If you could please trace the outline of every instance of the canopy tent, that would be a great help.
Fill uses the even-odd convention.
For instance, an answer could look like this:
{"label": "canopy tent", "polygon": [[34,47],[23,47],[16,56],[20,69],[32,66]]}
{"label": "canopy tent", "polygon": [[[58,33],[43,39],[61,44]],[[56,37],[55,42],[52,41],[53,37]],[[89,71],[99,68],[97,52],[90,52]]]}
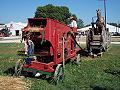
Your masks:
{"label": "canopy tent", "polygon": [[[117,32],[120,33],[120,28],[107,24],[108,25],[106,25],[108,29],[109,27],[109,32],[113,33]],[[90,30],[88,29],[93,27],[91,26],[87,26],[89,27],[80,28],[82,29],[77,29],[78,32],[84,32],[88,30]]]}
{"label": "canopy tent", "polygon": [[[26,25],[27,27],[27,23],[18,22],[18,23],[11,21],[10,23],[6,24],[5,24],[9,29],[12,34],[11,36],[14,36],[22,35],[22,31],[21,31]],[[17,34],[18,35],[16,35],[16,34]]]}

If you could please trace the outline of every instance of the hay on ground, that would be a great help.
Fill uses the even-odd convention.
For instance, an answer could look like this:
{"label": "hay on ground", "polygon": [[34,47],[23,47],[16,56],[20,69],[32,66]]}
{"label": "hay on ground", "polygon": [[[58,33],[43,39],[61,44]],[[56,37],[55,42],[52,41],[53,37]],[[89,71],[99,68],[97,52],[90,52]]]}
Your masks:
{"label": "hay on ground", "polygon": [[22,78],[11,77],[5,76],[0,76],[0,90],[28,90],[26,82],[23,81]]}

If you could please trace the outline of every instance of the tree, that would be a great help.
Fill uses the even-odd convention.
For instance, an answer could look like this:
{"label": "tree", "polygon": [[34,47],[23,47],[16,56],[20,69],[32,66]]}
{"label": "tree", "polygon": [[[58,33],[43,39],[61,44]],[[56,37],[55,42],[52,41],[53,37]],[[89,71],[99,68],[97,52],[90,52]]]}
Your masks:
{"label": "tree", "polygon": [[120,24],[118,24],[119,29],[120,28]]}
{"label": "tree", "polygon": [[[76,15],[71,13],[69,10],[69,8],[65,6],[54,6],[51,4],[49,4],[45,6],[41,6],[37,7],[35,14],[35,18],[49,18],[57,20],[66,24],[69,24],[70,22],[69,17],[72,16],[78,21]],[[82,21],[77,23],[80,23],[77,25],[81,27],[83,25],[83,21],[81,20]]]}
{"label": "tree", "polygon": [[110,25],[118,27],[116,26],[118,26],[117,23],[108,23]]}
{"label": "tree", "polygon": [[35,18],[48,18],[55,19],[59,21],[63,22],[67,24],[67,20],[71,15],[71,13],[70,13],[68,8],[64,6],[54,6],[51,4],[49,4],[45,6],[41,6],[37,7],[35,14]]}
{"label": "tree", "polygon": [[92,25],[90,24],[88,24],[83,27],[88,27]]}
{"label": "tree", "polygon": [[113,26],[118,27],[120,28],[120,24],[118,23],[106,23]]}
{"label": "tree", "polygon": [[83,23],[82,19],[79,19],[77,20],[78,28],[83,28],[84,26],[84,21]]}

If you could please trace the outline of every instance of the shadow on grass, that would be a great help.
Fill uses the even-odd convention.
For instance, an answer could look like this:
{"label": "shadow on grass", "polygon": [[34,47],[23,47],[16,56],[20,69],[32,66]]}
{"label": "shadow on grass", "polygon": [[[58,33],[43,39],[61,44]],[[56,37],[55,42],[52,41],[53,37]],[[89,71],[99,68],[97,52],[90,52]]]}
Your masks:
{"label": "shadow on grass", "polygon": [[[36,79],[47,80],[48,83],[53,84],[54,84],[54,81],[52,81],[52,78],[46,78],[46,76],[44,75],[38,76],[40,77],[35,77],[35,73],[32,72],[22,71],[20,76],[24,76],[26,78],[32,78]],[[8,68],[8,69],[4,71],[4,74],[12,76],[15,76],[15,67],[10,67],[12,68]],[[19,77],[19,76],[18,75],[18,77]]]}
{"label": "shadow on grass", "polygon": [[32,72],[28,72],[24,71],[22,72],[22,76],[24,76],[26,78],[31,78],[39,80],[46,80],[49,84],[53,85],[57,85],[56,84],[52,78],[51,77],[47,78],[46,75],[41,75],[37,77],[34,76],[36,75]]}
{"label": "shadow on grass", "polygon": [[80,54],[82,56],[89,56],[89,54],[87,50],[83,49],[77,52],[77,54]]}
{"label": "shadow on grass", "polygon": [[[12,68],[8,68],[8,69],[4,71],[4,74],[14,76],[15,72],[15,67],[10,67]],[[33,76],[34,75],[30,72],[28,72],[22,71],[21,74],[21,76],[30,77],[32,78]]]}
{"label": "shadow on grass", "polygon": [[105,69],[104,72],[107,73],[120,77],[120,69]]}
{"label": "shadow on grass", "polygon": [[92,85],[90,86],[92,90],[113,90],[113,89],[109,87],[105,87],[101,86],[103,87],[97,86],[96,85],[94,86]]}
{"label": "shadow on grass", "polygon": [[8,68],[8,69],[4,71],[5,74],[13,76],[15,72],[14,68],[15,70],[15,67],[10,67],[12,68]]}

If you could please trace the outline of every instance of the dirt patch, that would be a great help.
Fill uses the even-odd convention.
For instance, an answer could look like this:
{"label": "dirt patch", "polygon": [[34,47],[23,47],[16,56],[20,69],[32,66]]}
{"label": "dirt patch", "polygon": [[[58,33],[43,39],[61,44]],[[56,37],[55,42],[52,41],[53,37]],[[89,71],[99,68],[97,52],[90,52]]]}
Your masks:
{"label": "dirt patch", "polygon": [[0,76],[0,90],[28,90],[29,89],[27,84],[26,83],[22,78],[18,78],[5,76]]}

